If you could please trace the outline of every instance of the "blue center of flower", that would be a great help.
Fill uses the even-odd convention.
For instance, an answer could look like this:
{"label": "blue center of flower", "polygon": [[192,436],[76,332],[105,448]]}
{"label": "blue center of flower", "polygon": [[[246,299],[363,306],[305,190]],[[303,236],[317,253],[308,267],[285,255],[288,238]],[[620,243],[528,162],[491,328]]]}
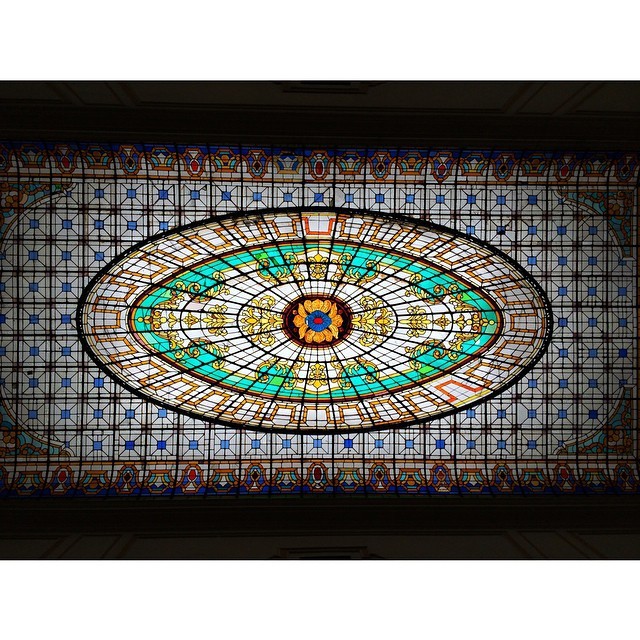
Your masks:
{"label": "blue center of flower", "polygon": [[331,325],[331,320],[329,316],[325,313],[321,311],[317,310],[307,315],[305,320],[308,327],[313,330],[317,332],[322,331]]}

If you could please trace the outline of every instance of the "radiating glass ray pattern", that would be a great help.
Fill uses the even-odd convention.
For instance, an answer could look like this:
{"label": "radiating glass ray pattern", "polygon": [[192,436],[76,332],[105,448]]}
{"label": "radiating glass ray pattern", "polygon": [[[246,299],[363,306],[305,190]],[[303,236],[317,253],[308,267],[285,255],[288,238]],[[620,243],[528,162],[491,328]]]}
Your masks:
{"label": "radiating glass ray pattern", "polygon": [[282,208],[233,219],[223,218],[186,227],[141,244],[103,269],[88,287],[80,304],[78,322],[85,346],[101,368],[132,391],[178,411],[232,426],[293,432],[366,430],[415,424],[436,418],[496,395],[525,374],[541,356],[550,338],[550,310],[544,293],[527,272],[490,246],[443,228],[404,218],[347,210]]}

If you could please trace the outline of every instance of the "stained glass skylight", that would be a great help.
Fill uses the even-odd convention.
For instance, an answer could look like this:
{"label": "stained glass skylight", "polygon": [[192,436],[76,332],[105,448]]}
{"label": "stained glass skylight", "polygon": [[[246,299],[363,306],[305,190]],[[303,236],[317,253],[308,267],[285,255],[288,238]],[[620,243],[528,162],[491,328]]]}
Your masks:
{"label": "stained glass skylight", "polygon": [[0,267],[0,384],[2,415],[0,486],[3,495],[218,495],[317,492],[443,493],[637,492],[637,157],[629,154],[560,154],[404,149],[282,149],[214,146],[21,144],[0,144]]}

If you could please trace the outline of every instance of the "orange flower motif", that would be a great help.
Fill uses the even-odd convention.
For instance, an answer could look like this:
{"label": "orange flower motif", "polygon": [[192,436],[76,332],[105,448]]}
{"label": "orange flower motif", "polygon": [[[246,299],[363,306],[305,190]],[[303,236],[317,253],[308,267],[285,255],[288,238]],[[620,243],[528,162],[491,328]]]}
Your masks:
{"label": "orange flower motif", "polygon": [[298,331],[299,338],[308,343],[317,343],[330,342],[339,337],[339,331],[343,323],[343,319],[339,312],[335,303],[329,300],[318,299],[308,300],[298,304],[297,312],[294,316],[293,322]]}

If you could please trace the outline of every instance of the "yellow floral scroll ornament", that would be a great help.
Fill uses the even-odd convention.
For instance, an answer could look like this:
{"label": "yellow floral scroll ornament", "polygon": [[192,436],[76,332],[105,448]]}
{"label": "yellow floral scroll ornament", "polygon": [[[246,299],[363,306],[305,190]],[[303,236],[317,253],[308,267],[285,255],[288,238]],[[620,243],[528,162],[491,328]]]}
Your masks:
{"label": "yellow floral scroll ornament", "polygon": [[241,327],[251,342],[265,346],[270,346],[274,344],[276,340],[272,330],[279,328],[282,324],[281,314],[273,312],[272,309],[276,302],[275,298],[269,295],[265,295],[255,301],[252,306],[246,307],[242,312],[240,318],[240,323]]}
{"label": "yellow floral scroll ornament", "polygon": [[363,346],[372,346],[383,342],[383,336],[388,336],[393,328],[393,319],[392,312],[386,307],[382,301],[374,299],[368,296],[363,296],[359,301],[362,308],[363,312],[359,314],[355,314],[352,319],[353,326],[363,332],[358,341]]}

